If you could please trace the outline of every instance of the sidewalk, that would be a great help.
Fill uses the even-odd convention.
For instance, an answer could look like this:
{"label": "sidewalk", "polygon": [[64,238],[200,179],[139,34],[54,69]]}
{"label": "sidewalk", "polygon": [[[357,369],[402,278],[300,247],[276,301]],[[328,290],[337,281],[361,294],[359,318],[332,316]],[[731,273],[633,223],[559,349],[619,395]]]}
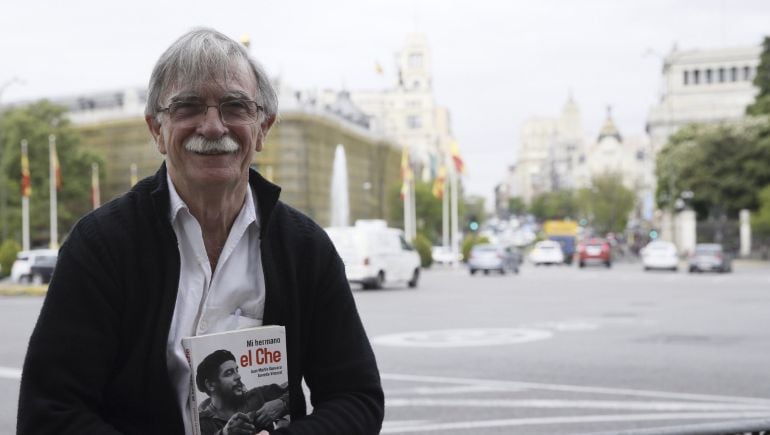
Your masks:
{"label": "sidewalk", "polygon": [[0,296],[46,296],[48,286],[46,285],[16,284],[5,280],[0,283]]}

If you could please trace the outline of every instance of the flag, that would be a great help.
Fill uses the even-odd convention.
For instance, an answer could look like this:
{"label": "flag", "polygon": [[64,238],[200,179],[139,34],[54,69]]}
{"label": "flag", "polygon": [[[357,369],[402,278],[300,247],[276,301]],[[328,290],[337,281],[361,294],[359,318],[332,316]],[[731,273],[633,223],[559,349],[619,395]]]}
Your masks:
{"label": "flag", "polygon": [[446,168],[443,164],[438,168],[438,173],[433,183],[432,192],[435,197],[441,199],[444,193],[444,188],[446,177]]}
{"label": "flag", "polygon": [[97,209],[100,205],[100,195],[99,172],[99,167],[98,163],[93,162],[92,165],[91,183],[92,203],[93,209]]}
{"label": "flag", "polygon": [[27,148],[27,144],[26,140],[22,141],[21,166],[21,195],[26,198],[30,197],[31,191],[31,181],[30,176],[28,155]]}
{"label": "flag", "polygon": [[456,171],[459,173],[464,173],[464,163],[460,155],[458,146],[456,142],[452,142],[450,149],[451,156],[455,166]]}
{"label": "flag", "polygon": [[53,174],[55,178],[55,183],[56,191],[61,191],[62,184],[61,175],[61,170],[55,144],[55,141],[52,141],[49,147],[50,153],[51,164],[53,168]]}
{"label": "flag", "polygon": [[408,191],[409,185],[413,177],[413,174],[410,163],[408,147],[405,145],[402,150],[401,169],[400,167],[401,173],[402,182],[401,195],[401,199],[404,200]]}

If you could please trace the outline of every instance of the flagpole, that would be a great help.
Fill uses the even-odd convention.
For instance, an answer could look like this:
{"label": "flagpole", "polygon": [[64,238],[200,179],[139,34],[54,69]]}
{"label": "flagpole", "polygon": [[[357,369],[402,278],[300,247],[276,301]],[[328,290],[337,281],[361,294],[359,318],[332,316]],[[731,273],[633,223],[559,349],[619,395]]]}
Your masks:
{"label": "flagpole", "polygon": [[415,180],[413,176],[410,184],[411,202],[410,212],[411,224],[411,232],[410,236],[409,243],[413,243],[416,238],[417,227],[416,229],[416,193]]}
{"label": "flagpole", "polygon": [[28,142],[25,138],[21,143],[22,175],[22,196],[21,200],[22,210],[22,250],[26,251],[30,249],[30,231],[29,208],[30,178],[28,160]]}
{"label": "flagpole", "polygon": [[93,209],[97,209],[100,205],[100,195],[99,172],[99,167],[98,163],[94,162],[92,164],[92,203]]}
{"label": "flagpole", "polygon": [[453,163],[450,170],[451,198],[451,242],[453,259],[452,264],[456,266],[459,266],[458,260],[460,252],[459,230],[458,219],[458,179],[457,169]]}
{"label": "flagpole", "polygon": [[49,174],[50,196],[50,249],[58,249],[58,215],[57,210],[58,204],[57,200],[56,171],[56,137],[52,133],[49,137]]}
{"label": "flagpole", "polygon": [[449,189],[445,189],[442,195],[442,246],[448,249],[450,245],[449,242],[449,195],[447,191]]}

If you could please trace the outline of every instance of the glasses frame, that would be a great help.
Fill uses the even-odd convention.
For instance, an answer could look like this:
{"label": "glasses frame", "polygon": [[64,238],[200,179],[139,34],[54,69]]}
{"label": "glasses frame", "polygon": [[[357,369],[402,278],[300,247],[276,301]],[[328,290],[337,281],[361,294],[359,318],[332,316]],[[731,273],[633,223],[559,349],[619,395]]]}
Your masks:
{"label": "glasses frame", "polygon": [[[205,106],[205,109],[198,114],[204,118],[209,108],[213,107],[217,109],[219,119],[224,125],[233,126],[243,126],[252,125],[258,122],[258,116],[253,121],[242,124],[235,124],[226,122],[223,116],[222,106],[229,103],[238,102],[245,102],[254,103],[256,107],[256,113],[265,110],[263,106],[259,104],[256,100],[246,99],[236,99],[234,100],[226,100],[214,105],[210,105],[200,102],[199,107]],[[171,115],[171,110],[174,105],[183,103],[192,104],[191,102],[186,102],[181,101],[169,103],[169,106],[156,108],[159,113],[166,112],[171,118],[172,122],[174,122],[173,118]]]}

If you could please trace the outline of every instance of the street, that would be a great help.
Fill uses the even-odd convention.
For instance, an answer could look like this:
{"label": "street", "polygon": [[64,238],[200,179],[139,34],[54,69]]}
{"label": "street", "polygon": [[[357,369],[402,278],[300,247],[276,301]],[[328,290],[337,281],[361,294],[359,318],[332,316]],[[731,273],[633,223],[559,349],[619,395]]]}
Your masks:
{"label": "street", "polygon": [[[525,263],[519,275],[469,275],[465,269],[434,268],[424,271],[418,289],[392,287],[376,291],[353,288],[359,309],[376,352],[386,394],[386,415],[383,433],[432,433],[525,434],[606,432],[770,416],[770,385],[767,381],[767,369],[770,365],[770,264],[736,263],[733,274],[690,274],[683,272],[644,272],[638,263],[619,263],[608,269],[601,267],[579,269],[574,266],[535,267]],[[0,399],[0,434],[14,434],[19,375],[28,336],[39,312],[42,297],[11,297],[0,299],[0,329],[3,351],[0,355],[0,384],[8,393]]]}

